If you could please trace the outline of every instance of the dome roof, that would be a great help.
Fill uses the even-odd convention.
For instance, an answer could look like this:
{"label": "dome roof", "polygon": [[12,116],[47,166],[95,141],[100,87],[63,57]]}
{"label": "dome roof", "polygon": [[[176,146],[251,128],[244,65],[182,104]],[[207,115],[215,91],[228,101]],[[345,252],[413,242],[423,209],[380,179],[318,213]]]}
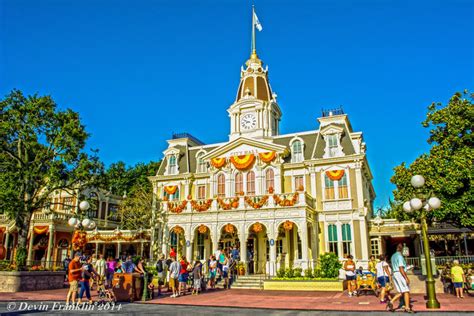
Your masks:
{"label": "dome roof", "polygon": [[272,100],[272,92],[268,80],[268,67],[263,68],[263,63],[258,57],[256,53],[253,53],[250,58],[246,63],[246,68],[242,67],[241,72],[241,77],[239,86],[236,98],[236,102],[242,99],[253,98],[264,101],[269,102]]}

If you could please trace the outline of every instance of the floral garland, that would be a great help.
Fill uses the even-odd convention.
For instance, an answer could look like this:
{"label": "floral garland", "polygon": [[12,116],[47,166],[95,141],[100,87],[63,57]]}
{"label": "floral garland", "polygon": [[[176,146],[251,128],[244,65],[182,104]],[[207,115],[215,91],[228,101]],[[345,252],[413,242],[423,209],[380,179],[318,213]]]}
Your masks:
{"label": "floral garland", "polygon": [[259,153],[260,160],[266,163],[269,163],[273,161],[276,157],[276,152],[272,151],[273,152],[269,152]]}
{"label": "floral garland", "polygon": [[207,211],[210,207],[212,203],[212,199],[209,199],[205,201],[199,201],[191,200],[190,202],[193,210],[197,211],[198,212],[202,212]]}
{"label": "floral garland", "polygon": [[178,214],[182,212],[185,208],[187,204],[187,200],[183,200],[181,203],[177,203],[167,202],[168,210],[174,213]]}
{"label": "floral garland", "polygon": [[206,233],[208,229],[207,226],[206,226],[202,224],[198,227],[198,232],[202,234],[205,234]]}
{"label": "floral garland", "polygon": [[230,159],[232,163],[236,168],[240,170],[244,170],[248,169],[252,165],[255,160],[255,155],[251,154],[246,154],[248,155],[231,156]]}
{"label": "floral garland", "polygon": [[294,193],[292,198],[289,199],[285,198],[281,199],[277,194],[273,195],[274,200],[277,205],[284,206],[294,206],[298,199],[298,193]]}
{"label": "floral garland", "polygon": [[128,237],[124,236],[120,231],[116,236],[112,236],[108,237],[102,236],[98,233],[94,235],[89,238],[89,241],[95,241],[93,240],[109,242],[110,241],[126,241],[128,242],[137,240],[142,239],[149,239],[147,235],[144,232],[136,234],[133,236]]}
{"label": "floral garland", "polygon": [[344,176],[345,172],[344,170],[336,170],[332,171],[326,171],[326,174],[330,180],[334,181],[338,181],[339,180]]}
{"label": "floral garland", "polygon": [[87,234],[85,231],[77,230],[73,233],[72,242],[73,250],[75,251],[83,249],[83,248],[87,243]]}
{"label": "floral garland", "polygon": [[235,227],[231,224],[226,224],[224,227],[224,231],[227,233],[231,234],[234,233],[235,229]]}
{"label": "floral garland", "polygon": [[33,229],[34,233],[39,235],[40,234],[46,234],[48,232],[49,228],[48,226],[35,226]]}
{"label": "floral garland", "polygon": [[221,209],[228,210],[232,208],[238,208],[239,204],[239,198],[237,197],[232,198],[229,203],[227,203],[222,199],[218,197],[217,200],[218,203]]}
{"label": "floral garland", "polygon": [[[244,199],[247,205],[248,205],[254,208],[255,209],[259,209],[264,206],[267,202],[268,200],[268,196],[266,195],[259,199],[257,198],[252,199],[252,198],[246,196]],[[254,201],[254,200],[258,200],[259,201]]]}
{"label": "floral garland", "polygon": [[259,233],[259,232],[263,231],[263,225],[260,223],[258,222],[252,225],[252,229],[255,233]]}
{"label": "floral garland", "polygon": [[173,232],[176,234],[180,234],[184,233],[184,229],[183,228],[179,226],[175,226],[173,229]]}
{"label": "floral garland", "polygon": [[210,162],[212,166],[219,169],[220,168],[224,166],[226,162],[226,158],[224,157],[222,158],[212,158]]}
{"label": "floral garland", "polygon": [[292,222],[288,220],[283,223],[283,227],[286,231],[290,231],[293,227],[293,222]]}
{"label": "floral garland", "polygon": [[178,187],[177,185],[173,185],[169,186],[164,186],[164,190],[167,194],[172,195],[177,191]]}

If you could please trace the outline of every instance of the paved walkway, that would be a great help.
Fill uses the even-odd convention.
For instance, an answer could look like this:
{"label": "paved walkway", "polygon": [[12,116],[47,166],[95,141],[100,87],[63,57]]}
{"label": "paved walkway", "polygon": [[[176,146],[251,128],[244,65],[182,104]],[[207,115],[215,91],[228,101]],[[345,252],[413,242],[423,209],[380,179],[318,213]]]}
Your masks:
{"label": "paved walkway", "polygon": [[[379,303],[377,298],[372,295],[356,297],[351,297],[339,292],[311,292],[277,291],[243,290],[232,289],[228,290],[217,289],[205,292],[199,295],[187,295],[177,298],[172,298],[168,295],[145,302],[145,304],[185,305],[227,307],[258,308],[296,310],[328,310],[351,311],[385,311],[385,305]],[[67,291],[66,289],[35,292],[0,293],[0,301],[64,301]],[[474,312],[474,297],[467,296],[463,299],[458,299],[452,295],[438,293],[437,297],[441,304],[441,309],[435,311]],[[426,311],[424,296],[416,293],[413,297],[414,311]],[[96,291],[92,292],[96,297]],[[142,302],[135,302],[142,305]]]}

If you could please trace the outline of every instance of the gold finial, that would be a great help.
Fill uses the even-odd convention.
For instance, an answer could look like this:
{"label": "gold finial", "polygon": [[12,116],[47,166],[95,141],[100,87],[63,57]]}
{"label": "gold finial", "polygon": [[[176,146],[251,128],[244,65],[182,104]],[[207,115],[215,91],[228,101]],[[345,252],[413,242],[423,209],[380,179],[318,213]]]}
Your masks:
{"label": "gold finial", "polygon": [[250,58],[252,60],[257,60],[259,59],[255,49],[253,50],[252,51]]}

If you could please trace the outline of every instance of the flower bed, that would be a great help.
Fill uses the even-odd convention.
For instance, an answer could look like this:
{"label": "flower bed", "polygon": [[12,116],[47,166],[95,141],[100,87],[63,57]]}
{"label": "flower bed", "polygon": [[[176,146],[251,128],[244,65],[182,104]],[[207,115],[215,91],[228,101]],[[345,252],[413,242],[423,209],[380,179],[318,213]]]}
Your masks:
{"label": "flower bed", "polygon": [[301,277],[303,278],[275,278],[271,280],[264,280],[264,290],[274,290],[297,291],[335,291],[342,292],[344,289],[344,282],[336,279],[312,279]]}

